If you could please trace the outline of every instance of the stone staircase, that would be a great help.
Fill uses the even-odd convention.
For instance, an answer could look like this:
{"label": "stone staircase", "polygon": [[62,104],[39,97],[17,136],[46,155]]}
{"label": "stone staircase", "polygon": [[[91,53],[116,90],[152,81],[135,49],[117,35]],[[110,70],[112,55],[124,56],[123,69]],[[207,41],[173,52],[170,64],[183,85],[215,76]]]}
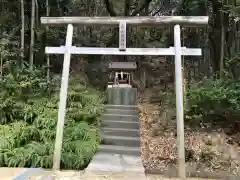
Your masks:
{"label": "stone staircase", "polygon": [[103,143],[100,147],[100,152],[115,153],[117,153],[125,155],[131,155],[140,156],[140,140],[139,125],[138,108],[137,106],[127,105],[107,105],[106,107],[106,111],[103,117],[103,125],[102,129]]}
{"label": "stone staircase", "polygon": [[103,123],[102,124],[101,132],[103,141],[98,151],[91,162],[88,166],[86,170],[88,172],[100,172],[104,171],[111,172],[138,172],[138,174],[144,174],[144,169],[142,164],[140,146],[139,119],[139,115],[137,103],[137,89],[133,88],[108,88],[108,104],[106,105],[105,112],[102,118]]}

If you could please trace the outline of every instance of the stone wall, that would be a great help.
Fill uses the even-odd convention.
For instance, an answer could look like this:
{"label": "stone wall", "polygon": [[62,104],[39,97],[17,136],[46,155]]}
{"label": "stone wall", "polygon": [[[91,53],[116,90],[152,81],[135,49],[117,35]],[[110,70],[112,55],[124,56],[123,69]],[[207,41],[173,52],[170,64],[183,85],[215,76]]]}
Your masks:
{"label": "stone wall", "polygon": [[135,88],[130,88],[116,87],[118,88],[114,87],[113,88],[109,88],[107,89],[108,99],[108,104],[119,105],[137,105],[137,89]]}

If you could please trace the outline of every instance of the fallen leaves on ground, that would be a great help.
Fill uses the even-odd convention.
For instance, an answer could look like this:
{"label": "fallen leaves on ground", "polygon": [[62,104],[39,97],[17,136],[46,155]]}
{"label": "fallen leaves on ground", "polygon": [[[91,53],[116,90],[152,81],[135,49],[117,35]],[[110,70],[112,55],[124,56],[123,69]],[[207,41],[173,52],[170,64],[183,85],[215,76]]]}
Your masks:
{"label": "fallen leaves on ground", "polygon": [[[143,164],[147,172],[154,170],[164,171],[168,170],[169,166],[176,166],[177,162],[177,131],[176,122],[174,118],[175,113],[174,110],[167,110],[153,104],[145,103],[139,105],[140,111],[141,140],[141,148]],[[196,131],[185,128],[185,151],[186,161],[189,166],[188,171],[201,171],[212,172],[225,171],[233,174],[237,174],[239,165],[240,155],[239,147],[236,144],[232,145],[228,144],[229,137],[220,131]]]}

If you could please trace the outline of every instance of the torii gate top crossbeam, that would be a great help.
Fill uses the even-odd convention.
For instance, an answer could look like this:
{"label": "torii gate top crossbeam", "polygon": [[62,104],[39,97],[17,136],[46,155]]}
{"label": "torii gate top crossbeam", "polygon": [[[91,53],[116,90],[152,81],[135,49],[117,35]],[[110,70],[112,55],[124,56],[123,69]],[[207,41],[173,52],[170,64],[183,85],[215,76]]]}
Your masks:
{"label": "torii gate top crossbeam", "polygon": [[208,24],[208,16],[147,16],[121,17],[111,17],[107,16],[105,17],[41,17],[41,23],[47,25],[52,25],[71,24],[92,25],[105,25],[118,26],[120,22],[126,22],[126,24],[131,25],[145,26],[164,25],[173,25],[178,24],[182,26],[188,26],[193,27],[200,26],[204,26]]}

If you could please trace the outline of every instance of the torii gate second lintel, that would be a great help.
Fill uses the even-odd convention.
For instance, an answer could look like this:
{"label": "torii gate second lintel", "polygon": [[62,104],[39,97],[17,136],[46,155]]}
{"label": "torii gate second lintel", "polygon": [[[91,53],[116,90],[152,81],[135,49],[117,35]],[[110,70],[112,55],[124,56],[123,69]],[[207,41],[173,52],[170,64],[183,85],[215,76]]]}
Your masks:
{"label": "torii gate second lintel", "polygon": [[[68,82],[70,62],[70,58],[71,54],[88,54],[111,55],[175,55],[175,78],[176,100],[177,137],[178,141],[178,170],[179,176],[182,180],[185,179],[185,159],[184,136],[184,119],[183,98],[182,75],[182,63],[181,56],[201,56],[201,49],[181,47],[180,29],[180,25],[189,26],[204,26],[208,24],[208,16],[163,16],[161,17],[90,17],[42,17],[41,22],[47,25],[68,24],[66,39],[66,45],[58,47],[46,47],[46,54],[64,54],[64,63],[63,67],[59,109],[54,155],[53,169],[57,171],[60,167],[60,162],[62,143],[65,113],[67,96]],[[174,26],[174,47],[164,48],[126,48],[126,28],[127,24],[140,25],[169,25]],[[119,24],[119,48],[78,47],[72,46],[73,28],[72,24],[95,25],[114,25]]]}

